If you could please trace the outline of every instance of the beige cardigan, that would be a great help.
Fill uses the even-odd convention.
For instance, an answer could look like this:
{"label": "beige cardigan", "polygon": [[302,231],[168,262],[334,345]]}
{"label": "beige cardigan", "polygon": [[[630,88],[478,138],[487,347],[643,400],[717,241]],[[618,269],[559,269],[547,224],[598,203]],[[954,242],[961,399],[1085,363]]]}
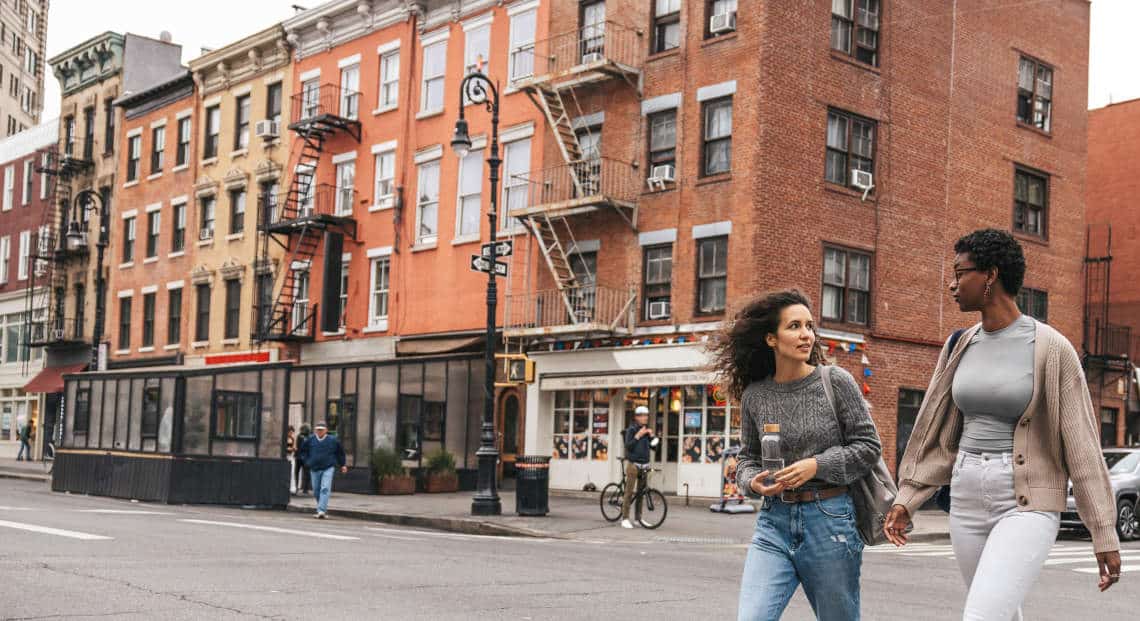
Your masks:
{"label": "beige cardigan", "polygon": [[[1116,507],[1105,461],[1100,449],[1098,424],[1079,357],[1067,339],[1048,325],[1038,322],[1036,330],[1033,395],[1014,432],[1014,488],[1020,511],[1062,512],[1066,509],[1067,483],[1072,480],[1078,512],[1091,533],[1096,553],[1120,549],[1115,527]],[[949,483],[963,426],[962,416],[954,404],[951,393],[953,377],[963,353],[971,339],[981,328],[980,324],[963,332],[953,352],[944,347],[922,404],[899,470],[900,490],[895,502],[904,506],[911,516],[943,485]]]}

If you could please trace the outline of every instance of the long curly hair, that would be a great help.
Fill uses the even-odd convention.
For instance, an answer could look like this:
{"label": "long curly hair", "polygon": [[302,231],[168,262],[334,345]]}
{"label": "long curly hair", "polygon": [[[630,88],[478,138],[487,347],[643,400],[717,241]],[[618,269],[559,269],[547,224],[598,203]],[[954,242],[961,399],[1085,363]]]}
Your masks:
{"label": "long curly hair", "polygon": [[[768,293],[752,300],[742,307],[725,326],[714,345],[710,347],[713,359],[712,370],[717,375],[717,383],[726,389],[733,400],[739,401],[745,389],[750,383],[771,377],[775,372],[775,351],[766,343],[766,336],[778,332],[782,310],[790,306],[801,305],[811,309],[810,300],[796,288]],[[826,363],[817,333],[812,328],[816,337],[808,362],[817,366]]]}

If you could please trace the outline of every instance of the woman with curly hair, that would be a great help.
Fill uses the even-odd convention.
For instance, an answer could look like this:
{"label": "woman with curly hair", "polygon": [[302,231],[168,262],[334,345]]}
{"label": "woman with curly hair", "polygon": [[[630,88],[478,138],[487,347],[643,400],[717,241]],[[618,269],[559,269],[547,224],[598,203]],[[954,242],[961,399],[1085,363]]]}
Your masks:
{"label": "woman with curly hair", "polygon": [[1021,618],[1020,605],[1039,574],[1059,531],[1060,512],[1066,509],[1067,483],[1071,478],[1078,509],[1090,531],[1100,570],[1099,588],[1102,592],[1120,579],[1119,544],[1115,527],[1115,503],[1100,448],[1096,422],[1080,359],[1070,342],[1054,329],[1020,313],[1016,301],[1027,267],[1020,243],[1008,232],[985,228],[966,235],[955,243],[954,276],[948,289],[962,312],[981,312],[981,323],[954,334],[943,348],[899,469],[900,492],[884,526],[887,536],[898,546],[908,541],[904,531],[915,511],[943,485],[950,483],[950,534],[955,556],[968,589],[963,619],[1002,621]]}
{"label": "woman with curly hair", "polygon": [[[825,367],[808,300],[800,291],[788,290],[765,295],[746,304],[726,329],[714,351],[716,372],[742,410],[742,448],[736,472],[737,486],[750,496],[764,498],[745,562],[739,599],[738,618],[742,620],[778,620],[800,584],[818,619],[826,621],[848,621],[860,618],[860,576],[863,546],[854,521],[854,506],[846,488],[869,472],[879,459],[882,445],[856,380],[840,367]],[[780,425],[782,463],[790,464],[776,472],[763,471],[760,449],[762,429],[772,424]]]}

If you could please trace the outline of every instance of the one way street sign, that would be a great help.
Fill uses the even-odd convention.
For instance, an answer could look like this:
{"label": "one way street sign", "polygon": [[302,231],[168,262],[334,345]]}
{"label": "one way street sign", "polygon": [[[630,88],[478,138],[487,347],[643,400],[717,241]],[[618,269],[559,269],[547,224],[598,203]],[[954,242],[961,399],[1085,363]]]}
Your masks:
{"label": "one way street sign", "polygon": [[508,272],[508,267],[506,263],[496,261],[492,264],[490,260],[482,256],[476,255],[471,255],[470,268],[474,271],[489,273],[493,272],[496,276],[506,277]]}
{"label": "one way street sign", "polygon": [[513,252],[513,244],[511,240],[504,240],[493,243],[495,244],[488,243],[481,246],[481,255],[488,258],[491,254],[491,249],[493,245],[495,249],[495,255],[498,257],[503,257],[510,256]]}

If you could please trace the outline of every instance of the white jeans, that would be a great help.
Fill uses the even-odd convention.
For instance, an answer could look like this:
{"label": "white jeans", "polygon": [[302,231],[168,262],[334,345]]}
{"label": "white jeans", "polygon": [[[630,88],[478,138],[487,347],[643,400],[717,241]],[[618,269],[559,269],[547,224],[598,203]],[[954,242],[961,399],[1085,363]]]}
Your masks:
{"label": "white jeans", "polygon": [[1057,512],[1018,511],[1015,496],[1011,453],[976,455],[960,451],[953,470],[951,492],[950,532],[953,549],[968,590],[963,616],[964,621],[1020,621],[1022,617],[1020,606],[1039,574],[1059,531],[1060,516]]}

